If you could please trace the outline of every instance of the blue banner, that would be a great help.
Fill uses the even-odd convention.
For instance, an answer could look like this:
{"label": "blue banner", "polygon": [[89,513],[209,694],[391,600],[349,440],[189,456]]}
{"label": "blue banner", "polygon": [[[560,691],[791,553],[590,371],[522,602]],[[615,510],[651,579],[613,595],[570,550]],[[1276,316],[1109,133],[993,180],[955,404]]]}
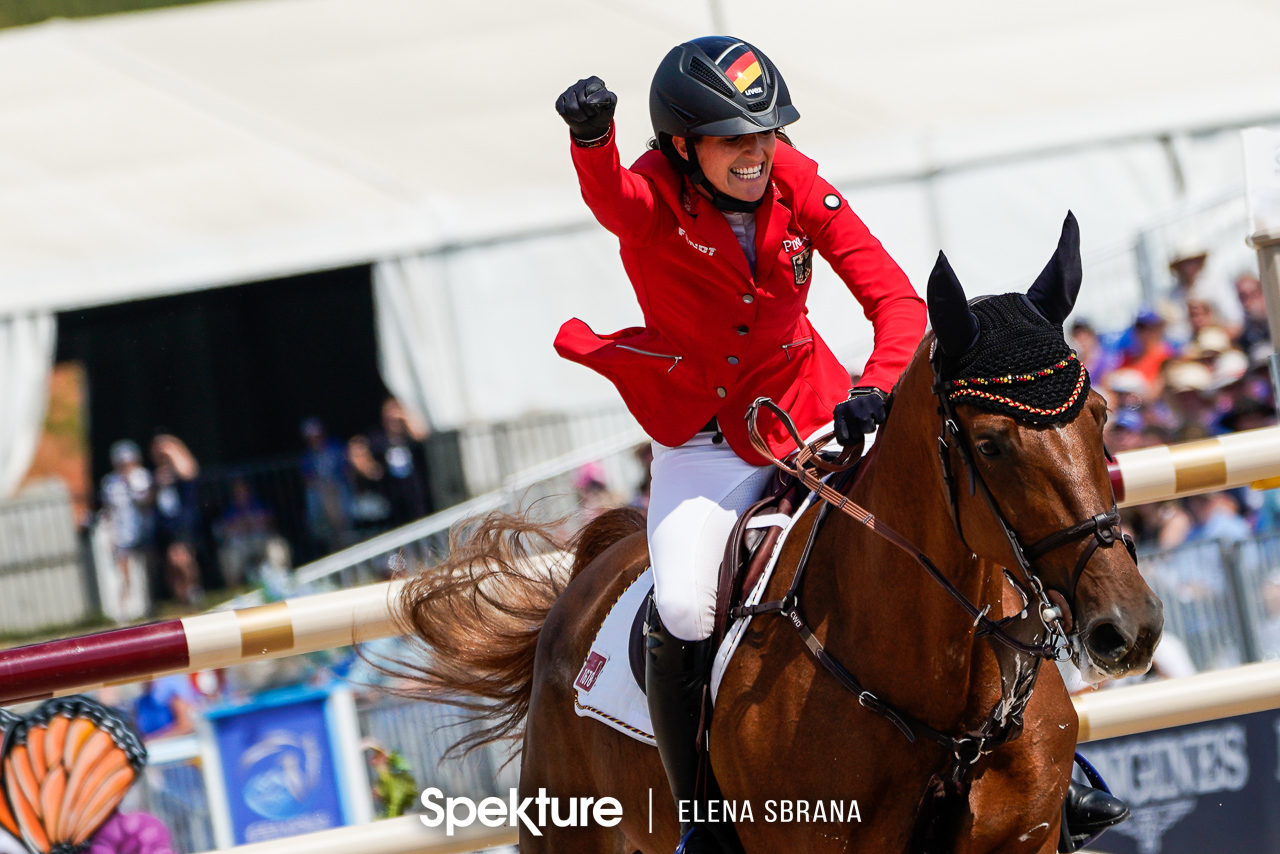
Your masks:
{"label": "blue banner", "polygon": [[1212,851],[1271,852],[1280,851],[1280,712],[1270,711],[1080,745],[1079,751],[1098,769],[1115,794],[1131,805],[1132,817],[1089,846],[1089,850],[1130,854],[1199,854]]}
{"label": "blue banner", "polygon": [[260,698],[250,705],[220,710],[209,715],[218,746],[235,844],[251,843],[343,826],[345,822],[325,706],[327,698],[326,692],[289,690]]}

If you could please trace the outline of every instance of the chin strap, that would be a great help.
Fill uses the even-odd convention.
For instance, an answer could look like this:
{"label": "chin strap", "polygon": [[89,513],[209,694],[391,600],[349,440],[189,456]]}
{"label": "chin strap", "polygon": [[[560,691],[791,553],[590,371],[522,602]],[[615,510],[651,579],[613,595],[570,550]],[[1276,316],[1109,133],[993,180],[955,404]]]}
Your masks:
{"label": "chin strap", "polygon": [[768,194],[768,190],[757,200],[753,202],[744,201],[727,195],[719,191],[705,175],[698,161],[695,145],[690,141],[686,147],[688,158],[683,158],[675,148],[670,134],[659,134],[659,148],[677,170],[688,178],[691,182],[707,191],[714,206],[721,210],[742,213],[754,213],[763,203]]}

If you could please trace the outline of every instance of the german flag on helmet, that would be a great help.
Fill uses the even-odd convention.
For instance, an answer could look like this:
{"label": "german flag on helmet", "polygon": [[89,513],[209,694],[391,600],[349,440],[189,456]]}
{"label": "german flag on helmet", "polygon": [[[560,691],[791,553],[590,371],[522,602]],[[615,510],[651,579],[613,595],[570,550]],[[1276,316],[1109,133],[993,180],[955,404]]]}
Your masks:
{"label": "german flag on helmet", "polygon": [[765,96],[766,90],[763,65],[752,49],[747,45],[739,43],[724,54],[717,63],[738,91],[750,99]]}

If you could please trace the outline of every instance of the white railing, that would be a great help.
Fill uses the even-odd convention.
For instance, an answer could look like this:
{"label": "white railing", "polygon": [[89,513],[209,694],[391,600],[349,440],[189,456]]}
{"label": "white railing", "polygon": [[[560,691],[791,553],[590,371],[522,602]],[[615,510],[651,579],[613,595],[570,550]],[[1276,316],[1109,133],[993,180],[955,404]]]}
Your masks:
{"label": "white railing", "polygon": [[[568,515],[576,507],[571,476],[584,465],[601,461],[614,482],[633,479],[640,471],[631,451],[648,438],[633,421],[618,432],[508,476],[496,489],[448,509],[370,539],[298,568],[293,574],[290,583],[297,590],[337,577],[341,581],[367,581],[386,577],[407,567],[432,565],[446,551],[448,531],[461,521],[495,510],[519,508],[537,500],[541,513],[552,518]],[[225,608],[239,608],[261,603],[265,600],[260,590],[233,599]]]}

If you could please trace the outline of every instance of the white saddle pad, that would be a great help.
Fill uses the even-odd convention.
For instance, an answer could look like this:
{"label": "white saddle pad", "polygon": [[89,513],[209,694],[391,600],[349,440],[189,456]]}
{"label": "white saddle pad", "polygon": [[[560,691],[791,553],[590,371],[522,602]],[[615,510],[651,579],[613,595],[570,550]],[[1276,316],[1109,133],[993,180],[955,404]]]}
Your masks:
{"label": "white saddle pad", "polygon": [[[638,609],[653,586],[651,569],[646,569],[624,592],[610,609],[599,629],[590,651],[575,682],[575,711],[580,716],[594,718],[628,735],[651,745],[655,744],[646,698],[633,677],[629,661],[629,635]],[[812,495],[801,504],[793,519],[780,514],[756,518],[750,523],[752,527],[781,527],[782,531],[759,581],[744,601],[749,605],[759,603],[793,524],[810,505],[813,499]],[[713,701],[717,693],[720,682],[751,618],[747,617],[736,621],[730,626],[714,660],[711,681]]]}

